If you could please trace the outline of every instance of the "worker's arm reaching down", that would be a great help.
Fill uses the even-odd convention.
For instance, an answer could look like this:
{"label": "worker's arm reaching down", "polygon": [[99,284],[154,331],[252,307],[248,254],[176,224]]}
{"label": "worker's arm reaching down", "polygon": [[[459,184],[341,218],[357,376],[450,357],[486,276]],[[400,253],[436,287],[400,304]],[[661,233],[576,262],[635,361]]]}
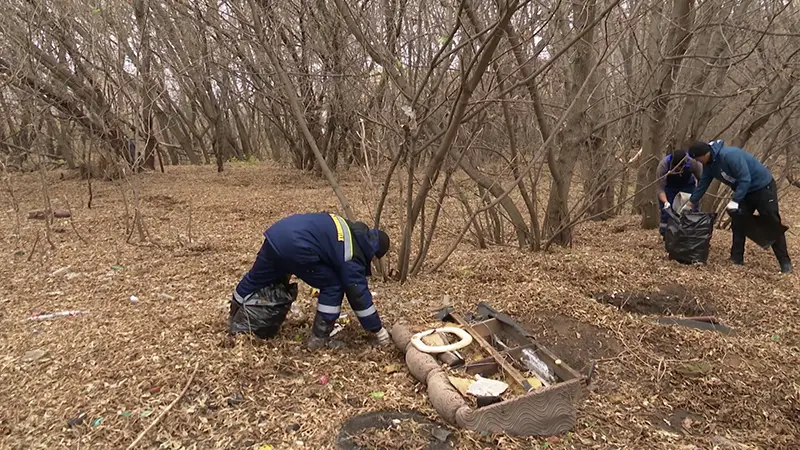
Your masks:
{"label": "worker's arm reaching down", "polygon": [[372,298],[368,285],[367,278],[370,274],[370,264],[373,258],[380,258],[388,251],[389,245],[388,236],[381,231],[369,229],[366,225],[360,222],[353,223],[335,215],[331,215],[336,227],[337,240],[342,246],[343,251],[340,255],[338,270],[330,266],[325,266],[325,273],[316,273],[314,278],[328,281],[321,290],[318,301],[318,307],[309,347],[314,350],[323,346],[339,346],[337,342],[330,339],[330,335],[341,312],[341,304],[345,294],[348,300],[362,327],[367,331],[373,333],[380,345],[389,345],[391,341],[389,334],[383,326]]}

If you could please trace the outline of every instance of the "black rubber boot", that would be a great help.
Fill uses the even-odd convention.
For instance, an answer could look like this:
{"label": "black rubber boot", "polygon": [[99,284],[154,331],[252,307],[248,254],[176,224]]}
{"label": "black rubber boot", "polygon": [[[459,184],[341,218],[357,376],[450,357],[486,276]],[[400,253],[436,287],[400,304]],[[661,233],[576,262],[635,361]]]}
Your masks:
{"label": "black rubber boot", "polygon": [[744,262],[743,258],[742,258],[731,256],[730,259],[730,261],[733,265],[742,266],[744,265]]}
{"label": "black rubber boot", "polygon": [[307,343],[307,348],[312,351],[318,350],[324,347],[335,348],[341,348],[346,345],[342,342],[331,338],[330,335],[334,328],[335,320],[331,321],[327,321],[322,317],[321,313],[317,312],[314,319],[311,335]]}
{"label": "black rubber boot", "polygon": [[792,267],[792,263],[790,261],[780,262],[780,267],[782,275],[783,274],[791,274],[793,271]]}

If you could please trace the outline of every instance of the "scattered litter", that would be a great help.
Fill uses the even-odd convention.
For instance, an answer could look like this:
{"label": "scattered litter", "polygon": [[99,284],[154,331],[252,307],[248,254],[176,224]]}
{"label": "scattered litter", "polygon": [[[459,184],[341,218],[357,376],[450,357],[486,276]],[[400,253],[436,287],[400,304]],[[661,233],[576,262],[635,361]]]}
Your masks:
{"label": "scattered litter", "polygon": [[776,335],[778,334],[774,335],[771,338],[772,341],[777,342],[781,340],[781,339],[780,335]]}
{"label": "scattered litter", "polygon": [[16,256],[23,256],[25,255],[25,251],[23,250],[18,250],[14,252],[15,257]]}
{"label": "scattered litter", "polygon": [[[157,295],[161,298],[163,298],[169,300],[175,300],[175,297],[166,293],[162,292]],[[227,306],[227,301],[226,304]]]}
{"label": "scattered litter", "polygon": [[132,295],[131,297],[130,295],[130,301],[133,303],[137,303],[139,300],[140,299],[136,296]]}
{"label": "scattered litter", "polygon": [[48,356],[48,352],[44,350],[39,349],[33,350],[27,352],[22,356],[21,361],[23,363],[30,363],[39,361],[44,360]]}
{"label": "scattered litter", "polygon": [[543,387],[543,384],[541,380],[537,377],[528,377],[526,379],[533,389],[537,389]]}
{"label": "scattered litter", "polygon": [[145,410],[144,410],[139,414],[142,418],[150,416],[153,412],[153,410],[147,409]]}
{"label": "scattered litter", "polygon": [[66,266],[58,269],[51,273],[51,277],[55,277],[59,276],[64,275],[70,272],[71,268],[71,266]]}
{"label": "scattered litter", "polygon": [[81,274],[76,272],[71,272],[67,274],[65,278],[68,280],[73,280],[73,279],[78,277],[82,275]]}
{"label": "scattered litter", "polygon": [[112,264],[111,269],[116,271],[120,271],[124,270],[124,267],[119,265],[113,265]]}
{"label": "scattered litter", "polygon": [[128,411],[122,411],[124,412],[120,412],[120,415],[124,417],[131,417],[132,415],[132,413]]}
{"label": "scattered litter", "polygon": [[448,376],[448,378],[451,383],[462,395],[466,395],[470,387],[475,381],[473,380],[457,377],[452,376]]}
{"label": "scattered litter", "polygon": [[484,378],[479,375],[476,375],[476,381],[469,385],[467,392],[477,397],[497,397],[508,389],[509,385],[504,382],[487,378]]}
{"label": "scattered litter", "polygon": [[258,450],[274,450],[273,446],[268,444],[263,444],[258,447]]}
{"label": "scattered litter", "polygon": [[62,295],[65,293],[62,291],[59,290],[55,291],[51,291],[46,293],[46,295],[55,296]]}
{"label": "scattered litter", "polygon": [[94,427],[99,426],[101,423],[103,418],[101,417],[99,417],[92,421],[91,426]]}
{"label": "scattered litter", "polygon": [[327,385],[329,381],[329,379],[328,375],[324,374],[317,379],[317,383],[321,385]]}
{"label": "scattered litter", "polygon": [[299,431],[301,427],[300,424],[296,423],[294,423],[285,427],[285,430],[289,432],[292,432]]}
{"label": "scattered litter", "polygon": [[377,399],[383,399],[385,395],[384,392],[376,391],[378,392],[373,392],[371,393],[371,397]]}
{"label": "scattered litter", "polygon": [[42,314],[29,317],[25,320],[33,321],[34,320],[46,320],[61,317],[67,317],[80,315],[84,314],[88,314],[88,311],[72,310],[70,311],[64,311],[48,314]]}
{"label": "scattered litter", "polygon": [[80,412],[76,417],[72,418],[67,421],[67,425],[68,427],[72,427],[82,424],[86,416],[86,412]]}
{"label": "scattered litter", "polygon": [[162,387],[157,386],[155,387],[150,388],[150,393],[156,393],[160,392],[161,388]]}
{"label": "scattered litter", "polygon": [[384,369],[384,373],[389,374],[390,374],[402,371],[401,370],[400,366],[397,364],[388,364]]}

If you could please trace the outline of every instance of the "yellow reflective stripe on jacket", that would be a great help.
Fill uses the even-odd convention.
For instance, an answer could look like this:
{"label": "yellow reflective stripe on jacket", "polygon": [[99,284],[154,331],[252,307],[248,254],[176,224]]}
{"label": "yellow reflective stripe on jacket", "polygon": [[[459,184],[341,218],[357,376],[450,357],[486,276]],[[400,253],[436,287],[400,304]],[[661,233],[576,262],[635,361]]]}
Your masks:
{"label": "yellow reflective stripe on jacket", "polygon": [[346,262],[351,260],[353,256],[352,233],[347,224],[346,220],[339,216],[334,214],[329,214],[333,220],[337,231],[337,240],[344,243],[344,261]]}

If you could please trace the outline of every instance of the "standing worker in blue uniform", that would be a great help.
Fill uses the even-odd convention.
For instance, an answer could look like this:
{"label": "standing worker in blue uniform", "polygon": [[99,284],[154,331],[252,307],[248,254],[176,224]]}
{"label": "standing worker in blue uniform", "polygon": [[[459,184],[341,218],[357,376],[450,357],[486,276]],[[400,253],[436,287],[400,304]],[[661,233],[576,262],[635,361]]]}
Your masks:
{"label": "standing worker in blue uniform", "polygon": [[770,221],[776,230],[781,229],[771,247],[779,263],[781,272],[787,274],[792,272],[792,266],[787,247],[785,231],[781,226],[776,183],[770,171],[753,155],[738,147],[726,146],[722,140],[707,142],[695,142],[689,149],[690,156],[704,164],[704,170],[697,189],[685,207],[691,207],[699,202],[715,177],[734,191],[732,199],[726,206],[732,217],[732,232],[733,236],[730,259],[734,264],[743,265],[746,233],[742,219],[758,211],[760,216]]}
{"label": "standing worker in blue uniform", "polygon": [[[703,173],[703,167],[701,163],[689,157],[685,150],[679,150],[670,153],[660,161],[657,170],[657,194],[661,211],[659,230],[660,234],[664,236],[669,215],[668,210],[672,205],[676,196],[681,192],[690,194],[694,193],[697,183]],[[695,205],[694,210],[698,210],[699,206]]]}
{"label": "standing worker in blue uniform", "polygon": [[[340,314],[342,301],[345,294],[363,329],[374,335],[379,345],[388,345],[392,342],[389,333],[383,326],[373,301],[366,278],[371,275],[371,263],[374,258],[381,258],[388,252],[390,244],[388,235],[380,229],[370,229],[363,222],[352,222],[334,214],[323,213],[294,214],[281,219],[266,230],[263,244],[251,269],[241,280],[234,291],[231,303],[231,332],[235,332],[233,322],[242,323],[240,310],[247,307],[270,303],[270,299],[264,299],[273,285],[288,284],[289,277],[293,274],[320,292],[311,334],[307,344],[310,351],[325,347],[341,347],[343,343],[332,340],[330,335]],[[291,304],[293,298],[285,300]],[[296,298],[296,284],[294,294]]]}

